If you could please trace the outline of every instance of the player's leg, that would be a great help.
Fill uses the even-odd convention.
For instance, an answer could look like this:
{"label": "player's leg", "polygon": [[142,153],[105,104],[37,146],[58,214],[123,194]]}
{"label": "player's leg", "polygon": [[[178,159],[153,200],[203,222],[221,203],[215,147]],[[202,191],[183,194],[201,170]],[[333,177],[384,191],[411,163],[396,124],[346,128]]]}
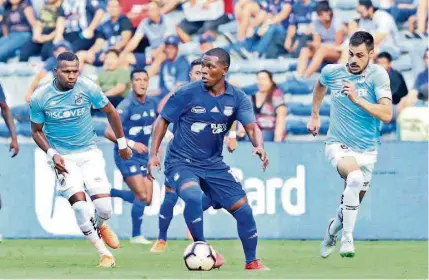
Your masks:
{"label": "player's leg", "polygon": [[127,202],[132,203],[135,201],[135,196],[131,190],[121,190],[113,188],[112,188],[110,192],[111,197],[117,197],[122,199]]}
{"label": "player's leg", "polygon": [[308,47],[303,47],[300,52],[298,58],[298,62],[297,69],[296,71],[298,75],[303,75],[307,67],[308,63],[308,62],[313,55],[314,54],[313,50]]}
{"label": "player's leg", "polygon": [[173,217],[173,210],[178,200],[178,196],[172,188],[168,187],[166,182],[164,199],[162,203],[160,208],[159,219],[158,218],[159,224],[159,232],[157,240],[149,252],[158,253],[163,253],[167,245],[167,232],[170,224]]}
{"label": "player's leg", "polygon": [[110,193],[111,187],[105,171],[105,163],[102,152],[98,149],[94,149],[81,154],[81,161],[79,165],[87,191],[93,202],[96,212],[96,221],[103,239],[109,247],[116,249],[120,247],[120,243],[118,238],[114,232],[110,228],[106,222],[112,215],[112,205]]}
{"label": "player's leg", "polygon": [[[146,244],[152,243],[142,236],[141,231],[141,227],[143,220],[145,206],[150,204],[152,195],[152,182],[146,179],[146,171],[144,170],[137,174],[130,176],[126,176],[125,180],[127,184],[133,192],[135,196],[131,211],[132,223],[132,234],[131,243]],[[141,172],[145,172],[143,175]]]}
{"label": "player's leg", "polygon": [[77,224],[85,236],[93,245],[97,250],[100,256],[100,267],[111,267],[115,266],[115,261],[112,255],[105,245],[99,234],[98,227],[97,227],[95,214],[91,207],[90,203],[86,201],[86,197],[83,186],[83,179],[78,166],[73,161],[65,159],[68,172],[66,176],[57,173],[57,179],[59,183],[58,190],[62,196],[68,200],[75,214]]}
{"label": "player's leg", "polygon": [[207,185],[209,197],[213,199],[214,202],[219,203],[221,207],[227,210],[237,220],[237,229],[240,240],[241,240],[246,262],[245,269],[250,270],[264,270],[269,269],[264,266],[256,256],[256,252],[258,240],[257,228],[252,209],[248,203],[246,194],[243,190],[241,185],[238,180],[234,176],[230,169],[225,165],[226,168],[215,170],[214,168],[210,173],[208,171],[204,181]]}
{"label": "player's leg", "polygon": [[324,61],[331,62],[329,63],[334,63],[338,61],[341,57],[341,51],[336,48],[337,47],[332,45],[326,46],[322,45],[315,53],[310,64],[307,68],[304,73],[304,77],[309,78],[320,68]]}

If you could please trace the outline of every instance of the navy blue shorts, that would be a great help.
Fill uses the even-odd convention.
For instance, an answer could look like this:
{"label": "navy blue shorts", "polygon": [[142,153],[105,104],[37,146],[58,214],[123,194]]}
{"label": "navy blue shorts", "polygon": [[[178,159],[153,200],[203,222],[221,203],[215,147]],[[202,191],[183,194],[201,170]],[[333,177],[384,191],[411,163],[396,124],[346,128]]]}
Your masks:
{"label": "navy blue shorts", "polygon": [[124,160],[120,158],[119,154],[115,151],[114,159],[117,167],[120,171],[123,177],[125,178],[133,176],[140,174],[144,177],[148,176],[147,175],[147,168],[148,160],[145,158],[139,158],[134,156],[130,159],[128,160]]}
{"label": "navy blue shorts", "polygon": [[213,201],[213,205],[219,206],[226,209],[230,209],[237,201],[243,198],[246,194],[242,188],[241,184],[235,178],[231,172],[231,169],[225,164],[223,162],[221,168],[200,168],[187,165],[183,165],[172,167],[165,171],[166,179],[166,184],[175,190],[180,195],[179,191],[181,186],[189,182],[195,182],[199,184],[204,193]]}

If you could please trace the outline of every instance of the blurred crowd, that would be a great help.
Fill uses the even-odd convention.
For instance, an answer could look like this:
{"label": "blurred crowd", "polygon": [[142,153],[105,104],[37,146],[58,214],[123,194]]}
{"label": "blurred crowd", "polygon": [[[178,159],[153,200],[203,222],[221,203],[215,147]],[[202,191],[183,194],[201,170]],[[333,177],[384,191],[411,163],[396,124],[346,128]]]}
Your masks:
{"label": "blurred crowd", "polygon": [[[409,107],[427,105],[428,95],[428,69],[427,50],[420,58],[425,63],[425,70],[415,77],[413,87],[408,87],[401,72],[392,67],[392,62],[399,59],[402,53],[401,43],[402,39],[413,39],[418,44],[427,45],[428,31],[428,0],[361,0],[357,1],[343,0],[331,1],[291,0],[110,0],[0,0],[0,19],[2,26],[0,41],[0,63],[13,59],[26,62],[38,56],[44,65],[36,74],[25,95],[26,103],[46,75],[54,70],[57,54],[66,51],[77,52],[83,70],[88,64],[98,68],[96,80],[113,104],[116,105],[129,94],[129,73],[134,68],[147,68],[150,77],[160,76],[156,90],[149,93],[160,100],[177,87],[189,81],[190,63],[196,56],[183,54],[181,48],[191,43],[198,44],[200,54],[216,46],[221,46],[228,50],[236,61],[245,60],[277,59],[281,64],[282,58],[296,58],[296,71],[285,82],[277,84],[270,69],[260,71],[255,75],[254,84],[247,85],[242,89],[251,96],[259,125],[264,132],[268,141],[284,141],[286,134],[286,117],[290,111],[289,105],[283,97],[286,92],[311,90],[315,77],[323,66],[330,63],[346,63],[348,55],[348,38],[357,30],[369,31],[375,38],[375,63],[382,65],[389,72],[396,116]],[[345,18],[338,15],[332,6],[355,2],[356,17]],[[179,13],[181,19],[171,28],[171,17],[177,18]],[[39,3],[37,11],[34,7],[32,1]],[[231,81],[241,87],[240,81]]]}

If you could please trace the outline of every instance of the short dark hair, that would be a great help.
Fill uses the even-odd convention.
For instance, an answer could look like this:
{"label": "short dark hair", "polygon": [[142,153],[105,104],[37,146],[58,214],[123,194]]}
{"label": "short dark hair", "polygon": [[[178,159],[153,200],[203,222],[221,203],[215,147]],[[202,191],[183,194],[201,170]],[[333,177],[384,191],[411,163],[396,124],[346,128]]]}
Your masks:
{"label": "short dark hair", "polygon": [[230,56],[228,52],[222,48],[217,48],[219,47],[215,48],[214,48],[206,52],[205,55],[211,56],[215,56],[223,63],[229,67],[230,65]]}
{"label": "short dark hair", "polygon": [[109,53],[113,53],[117,55],[118,57],[120,54],[120,52],[116,49],[107,49],[109,50],[105,51],[105,55],[108,55]]}
{"label": "short dark hair", "polygon": [[136,68],[134,69],[133,69],[130,75],[130,80],[133,80],[134,74],[139,73],[145,73],[149,78],[149,75],[147,71],[145,69],[141,68]]}
{"label": "short dark hair", "polygon": [[377,55],[377,59],[385,58],[386,59],[390,62],[392,61],[392,56],[387,52],[382,52]]}
{"label": "short dark hair", "polygon": [[350,43],[348,43],[352,46],[358,46],[362,44],[365,44],[368,50],[369,51],[374,50],[374,40],[373,36],[369,33],[364,31],[358,31],[354,33],[350,39]]}
{"label": "short dark hair", "polygon": [[328,1],[321,1],[316,3],[316,7],[315,9],[317,14],[321,14],[323,12],[328,12],[333,10],[331,8]]}
{"label": "short dark hair", "polygon": [[191,62],[191,70],[194,66],[198,65],[201,65],[202,64],[202,60],[203,59],[199,58],[194,60]]}
{"label": "short dark hair", "polygon": [[374,7],[374,6],[371,0],[359,0],[359,5],[365,6],[367,8]]}
{"label": "short dark hair", "polygon": [[72,52],[61,52],[57,57],[57,67],[63,61],[69,61],[71,62],[77,60],[79,63],[79,60],[76,54]]}

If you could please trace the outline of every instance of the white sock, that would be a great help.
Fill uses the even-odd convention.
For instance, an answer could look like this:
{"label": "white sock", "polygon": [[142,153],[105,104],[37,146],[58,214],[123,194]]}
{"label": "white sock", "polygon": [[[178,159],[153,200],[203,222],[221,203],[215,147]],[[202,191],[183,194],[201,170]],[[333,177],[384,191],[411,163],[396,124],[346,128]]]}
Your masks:
{"label": "white sock", "polygon": [[92,201],[96,210],[97,220],[96,218],[97,226],[101,227],[105,221],[106,221],[111,218],[112,212],[112,208],[111,197],[101,197],[103,198],[98,198]]}
{"label": "white sock", "polygon": [[73,204],[72,207],[75,213],[76,220],[81,230],[85,236],[94,246],[97,250],[100,256],[103,255],[107,255],[112,256],[112,255],[105,245],[98,233],[95,218],[92,214],[88,202],[84,201],[78,201]]}
{"label": "white sock", "polygon": [[342,207],[343,219],[343,235],[348,237],[352,237],[356,221],[359,208],[359,194],[363,186],[364,180],[363,174],[360,170],[356,170],[349,173],[347,177],[346,183],[346,187],[343,193],[343,203]]}
{"label": "white sock", "polygon": [[337,213],[333,222],[330,226],[329,230],[329,234],[332,235],[336,235],[343,227],[343,219],[342,206],[341,204],[338,208]]}

